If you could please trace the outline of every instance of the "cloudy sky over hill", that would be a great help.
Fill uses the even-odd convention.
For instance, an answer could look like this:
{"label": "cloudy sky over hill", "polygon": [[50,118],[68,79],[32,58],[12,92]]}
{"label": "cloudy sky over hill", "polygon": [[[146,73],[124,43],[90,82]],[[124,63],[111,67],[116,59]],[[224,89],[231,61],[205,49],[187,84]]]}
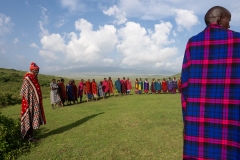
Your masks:
{"label": "cloudy sky over hill", "polygon": [[149,69],[158,69],[180,72],[181,65],[186,43],[189,38],[201,31],[205,28],[203,17],[207,10],[213,6],[218,5],[226,7],[232,14],[231,29],[239,32],[240,20],[239,12],[240,4],[239,0],[224,1],[222,0],[204,0],[200,1],[186,0],[43,0],[39,1],[33,0],[2,0],[0,3],[0,68],[12,68],[22,70],[27,70],[31,61],[36,62],[40,67],[42,73],[46,72],[83,66],[116,66],[126,68],[137,68],[145,66]]}

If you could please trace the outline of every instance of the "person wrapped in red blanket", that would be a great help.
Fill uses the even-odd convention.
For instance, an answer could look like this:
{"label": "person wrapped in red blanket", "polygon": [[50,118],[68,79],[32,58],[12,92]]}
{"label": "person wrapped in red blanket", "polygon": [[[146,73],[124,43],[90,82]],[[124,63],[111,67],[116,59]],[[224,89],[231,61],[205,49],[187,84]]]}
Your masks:
{"label": "person wrapped in red blanket", "polygon": [[20,94],[22,98],[21,117],[21,132],[22,138],[27,139],[32,142],[33,141],[37,141],[37,139],[33,138],[33,130],[39,128],[40,126],[41,125],[46,124],[46,121],[43,106],[42,99],[42,95],[40,85],[37,77],[39,72],[39,68],[33,61],[30,65],[30,72],[27,72],[24,76],[23,83],[21,89]]}

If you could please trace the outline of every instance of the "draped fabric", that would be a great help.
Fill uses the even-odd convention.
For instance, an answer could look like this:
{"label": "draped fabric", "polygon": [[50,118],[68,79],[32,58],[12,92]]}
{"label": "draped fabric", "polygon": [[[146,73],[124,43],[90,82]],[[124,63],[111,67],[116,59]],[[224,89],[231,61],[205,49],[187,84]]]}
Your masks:
{"label": "draped fabric", "polygon": [[27,73],[26,73],[24,77],[23,82],[20,93],[20,95],[22,98],[21,117],[21,132],[23,139],[30,128],[31,127],[34,129],[36,129],[40,127],[40,125],[46,124],[46,120],[43,107],[42,100],[42,95],[41,90],[37,77],[33,74],[29,72]]}
{"label": "draped fabric", "polygon": [[86,81],[85,83],[84,92],[86,94],[91,94],[92,92],[91,82]]}
{"label": "draped fabric", "polygon": [[120,93],[121,91],[121,84],[120,80],[116,80],[118,81],[115,81],[115,86],[118,92]]}
{"label": "draped fabric", "polygon": [[151,84],[151,93],[156,93],[156,90],[155,81],[152,81]]}
{"label": "draped fabric", "polygon": [[83,82],[79,82],[78,89],[78,96],[83,96],[84,84]]}
{"label": "draped fabric", "polygon": [[180,94],[181,92],[181,79],[179,79],[178,82],[178,90]]}
{"label": "draped fabric", "polygon": [[114,93],[114,88],[112,80],[108,80],[109,91],[110,93]]}
{"label": "draped fabric", "polygon": [[171,93],[173,88],[173,84],[172,80],[168,80],[167,83],[168,92]]}
{"label": "draped fabric", "polygon": [[178,89],[177,84],[177,80],[173,80],[172,82],[173,86],[172,92],[175,93],[176,93],[177,87]]}
{"label": "draped fabric", "polygon": [[67,98],[66,90],[65,86],[63,82],[61,82],[59,83],[60,91],[60,96],[62,100],[66,100]]}
{"label": "draped fabric", "polygon": [[143,90],[143,82],[142,81],[138,81],[138,90]]}
{"label": "draped fabric", "polygon": [[97,86],[96,82],[92,82],[91,84],[92,90],[92,94],[95,95],[98,93],[97,90]]}
{"label": "draped fabric", "polygon": [[182,101],[184,125],[184,138],[183,159],[195,159],[234,160],[240,159],[240,33],[225,29],[216,24],[211,24],[203,31],[189,39],[187,44],[183,61],[181,77],[182,81]]}
{"label": "draped fabric", "polygon": [[146,93],[150,92],[149,91],[149,82],[145,80],[143,86],[145,94]]}
{"label": "draped fabric", "polygon": [[72,86],[73,88],[74,100],[77,101],[78,93],[78,89],[76,85],[74,83]]}
{"label": "draped fabric", "polygon": [[162,83],[162,89],[164,93],[167,92],[168,86],[167,87],[167,82],[163,80]]}
{"label": "draped fabric", "polygon": [[68,101],[74,101],[75,100],[73,88],[72,84],[68,84],[66,87],[67,97],[68,95]]}
{"label": "draped fabric", "polygon": [[103,92],[107,93],[108,91],[109,93],[109,84],[107,80],[103,80],[105,81],[102,81],[102,88]]}
{"label": "draped fabric", "polygon": [[51,82],[50,85],[50,96],[51,104],[56,104],[60,102],[61,102],[61,98],[60,97],[58,88],[59,88],[57,84],[58,83],[55,83]]}
{"label": "draped fabric", "polygon": [[105,95],[102,88],[103,87],[99,82],[98,87],[98,96],[100,97],[104,97]]}
{"label": "draped fabric", "polygon": [[130,80],[126,80],[126,86],[127,90],[131,90],[132,88],[132,84]]}
{"label": "draped fabric", "polygon": [[135,80],[135,93],[139,92],[138,91],[138,85],[139,85],[137,80],[136,82]]}
{"label": "draped fabric", "polygon": [[127,89],[126,82],[125,80],[121,80],[121,93],[126,93]]}
{"label": "draped fabric", "polygon": [[155,84],[156,88],[156,92],[161,92],[161,82],[160,81],[156,81]]}

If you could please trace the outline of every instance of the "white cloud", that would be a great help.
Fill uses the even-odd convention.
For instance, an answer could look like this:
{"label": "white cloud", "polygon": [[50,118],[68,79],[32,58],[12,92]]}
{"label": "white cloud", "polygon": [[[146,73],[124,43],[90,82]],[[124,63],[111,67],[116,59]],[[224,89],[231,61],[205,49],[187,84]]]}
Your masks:
{"label": "white cloud", "polygon": [[109,8],[108,10],[104,10],[103,13],[109,16],[113,16],[117,19],[116,20],[114,23],[119,25],[122,24],[123,24],[127,21],[126,14],[125,12],[120,11],[116,5],[113,5],[115,6]]}
{"label": "white cloud", "polygon": [[65,8],[66,8],[71,12],[77,12],[75,11],[81,12],[85,12],[86,8],[85,10],[85,5],[78,0],[61,0],[60,2],[62,7]]}
{"label": "white cloud", "polygon": [[176,37],[177,37],[177,35],[176,31],[173,31],[173,36]]}
{"label": "white cloud", "polygon": [[103,59],[103,63],[106,64],[110,64],[114,62],[114,60],[106,58],[107,59]]}
{"label": "white cloud", "polygon": [[141,19],[150,20],[159,20],[163,18],[169,17],[170,16],[174,14],[171,11],[171,10],[173,6],[169,5],[169,1],[167,4],[165,1],[147,0],[149,1],[143,0],[130,0],[132,1],[126,0],[120,0],[119,5],[118,5],[121,11],[125,12],[127,17],[140,17]]}
{"label": "white cloud", "polygon": [[168,2],[162,1],[151,0],[147,1],[143,0],[120,0],[118,6],[115,5],[111,7],[107,10],[104,10],[103,13],[109,16],[114,16],[116,20],[115,23],[120,24],[122,24],[126,22],[128,17],[135,17],[140,18],[144,20],[161,20],[165,18],[172,18],[174,17],[176,22],[178,26],[178,30],[180,31],[184,29],[190,30],[192,26],[193,26],[199,23],[198,20],[197,16],[191,11],[183,9],[178,9],[174,6],[179,6],[182,4],[178,2],[173,0]]}
{"label": "white cloud", "polygon": [[145,28],[141,27],[140,24],[132,22],[127,22],[125,27],[121,28],[118,32],[118,34],[121,39],[117,47],[118,52],[122,54],[123,56],[122,65],[137,66],[141,66],[143,65],[147,67],[154,67],[165,61],[173,56],[177,54],[178,50],[176,47],[169,47],[165,45],[167,45],[174,42],[173,40],[169,40],[168,37],[170,33],[172,26],[170,22],[160,22],[160,24],[156,24],[155,26],[155,30],[150,32],[147,32]]}
{"label": "white cloud", "polygon": [[[169,22],[164,22],[162,21],[158,24],[154,24],[154,30],[146,29],[140,26],[140,24],[132,22],[127,22],[124,27],[117,30],[114,26],[110,25],[99,26],[98,30],[93,30],[93,25],[85,19],[80,19],[75,22],[75,32],[70,32],[63,36],[59,34],[52,34],[43,36],[41,40],[41,49],[38,53],[51,65],[58,64],[61,60],[63,69],[65,67],[95,65],[104,65],[109,64],[122,65],[130,67],[133,66],[135,67],[143,65],[147,67],[160,67],[163,69],[169,69],[172,65],[176,70],[176,65],[174,66],[172,61],[177,61],[171,57],[176,57],[179,49],[173,45],[176,42],[168,37],[172,34],[172,24]],[[116,47],[118,56],[115,55],[113,59],[107,58],[110,54],[114,54]],[[178,70],[183,62],[180,62],[177,67]]]}
{"label": "white cloud", "polygon": [[58,59],[56,58],[58,58],[54,52],[44,50],[40,50],[39,52],[40,56],[42,56],[45,60],[45,62],[49,63],[54,61]]}
{"label": "white cloud", "polygon": [[0,13],[0,36],[3,35],[4,35],[11,32],[12,28],[14,25],[14,24],[11,20],[11,18],[5,15]]}
{"label": "white cloud", "polygon": [[57,28],[59,28],[65,24],[65,18],[64,17],[60,17],[58,23],[56,25]]}
{"label": "white cloud", "polygon": [[[98,30],[94,31],[91,23],[83,19],[80,19],[75,22],[76,34],[74,31],[66,35],[68,36],[62,36],[59,34],[52,34],[41,38],[42,49],[39,54],[48,61],[46,62],[52,62],[48,59],[56,59],[61,58],[61,61],[67,65],[73,66],[80,65],[96,65],[104,60],[107,55],[113,51],[116,43],[117,42],[116,29],[113,25],[105,25],[102,27],[100,26]],[[110,59],[106,61],[110,62]]]}
{"label": "white cloud", "polygon": [[43,36],[41,40],[42,48],[42,49],[47,50],[53,52],[64,52],[65,50],[64,39],[58,34],[52,34],[48,36]]}
{"label": "white cloud", "polygon": [[176,15],[175,20],[178,26],[178,30],[181,31],[185,28],[185,29],[190,30],[192,26],[193,26],[199,23],[198,18],[195,14],[194,16],[194,12],[192,11],[180,9],[174,9],[174,11]]}
{"label": "white cloud", "polygon": [[30,47],[35,48],[39,48],[38,45],[34,44],[36,43],[32,43],[31,42]]}
{"label": "white cloud", "polygon": [[46,30],[45,26],[48,25],[48,20],[47,9],[43,7],[40,8],[42,9],[41,16],[41,20],[39,22],[39,27],[41,31],[40,33],[40,37],[42,37],[46,35],[49,35],[49,33],[47,29]]}
{"label": "white cloud", "polygon": [[16,38],[14,38],[13,43],[16,44],[20,41]]}

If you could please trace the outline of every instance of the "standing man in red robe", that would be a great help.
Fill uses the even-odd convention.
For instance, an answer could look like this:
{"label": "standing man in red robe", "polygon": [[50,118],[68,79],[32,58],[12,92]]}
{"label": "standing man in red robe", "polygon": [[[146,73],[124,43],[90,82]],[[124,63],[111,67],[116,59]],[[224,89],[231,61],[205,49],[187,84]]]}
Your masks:
{"label": "standing man in red robe", "polygon": [[124,76],[123,79],[121,81],[121,91],[122,95],[126,94],[127,90],[126,81]]}
{"label": "standing man in red robe", "polygon": [[20,94],[22,98],[21,117],[21,134],[23,138],[29,140],[30,142],[34,142],[38,140],[33,137],[33,130],[39,128],[41,124],[42,125],[46,124],[46,121],[43,106],[42,99],[42,95],[40,85],[38,81],[38,76],[37,78],[39,71],[40,68],[33,61],[30,65],[30,72],[27,72],[24,77],[23,82],[21,89]]}
{"label": "standing man in red robe", "polygon": [[129,80],[129,76],[126,81],[126,90],[127,88],[126,94],[130,94],[130,92],[132,88],[132,84],[130,78]]}
{"label": "standing man in red robe", "polygon": [[104,93],[105,98],[106,96],[106,94],[109,93],[109,84],[106,78],[104,78],[104,80],[102,82],[102,89]]}
{"label": "standing man in red robe", "polygon": [[96,84],[95,79],[93,79],[91,84],[93,99],[94,97],[96,101],[98,97],[97,82]]}
{"label": "standing man in red robe", "polygon": [[88,100],[87,101],[90,99],[92,99],[92,91],[91,82],[89,78],[88,81],[85,82],[85,93],[87,97]]}
{"label": "standing man in red robe", "polygon": [[76,85],[74,79],[73,81],[73,85],[72,83],[74,95],[74,104],[76,100],[77,104],[78,102],[78,89]]}
{"label": "standing man in red robe", "polygon": [[64,83],[64,79],[62,78],[59,84],[60,90],[60,96],[63,106],[65,105],[65,102],[68,98],[66,93],[66,89]]}
{"label": "standing man in red robe", "polygon": [[167,88],[168,90],[167,85],[167,80],[166,82],[165,78],[163,78],[162,85],[162,87],[163,93],[167,93]]}
{"label": "standing man in red robe", "polygon": [[110,76],[108,80],[109,90],[109,97],[111,93],[112,94],[114,95],[114,88],[113,83],[111,79],[111,78]]}
{"label": "standing man in red robe", "polygon": [[78,95],[80,98],[80,103],[82,103],[82,101],[84,86],[85,84],[83,79],[81,79],[80,83],[79,81],[78,90]]}

